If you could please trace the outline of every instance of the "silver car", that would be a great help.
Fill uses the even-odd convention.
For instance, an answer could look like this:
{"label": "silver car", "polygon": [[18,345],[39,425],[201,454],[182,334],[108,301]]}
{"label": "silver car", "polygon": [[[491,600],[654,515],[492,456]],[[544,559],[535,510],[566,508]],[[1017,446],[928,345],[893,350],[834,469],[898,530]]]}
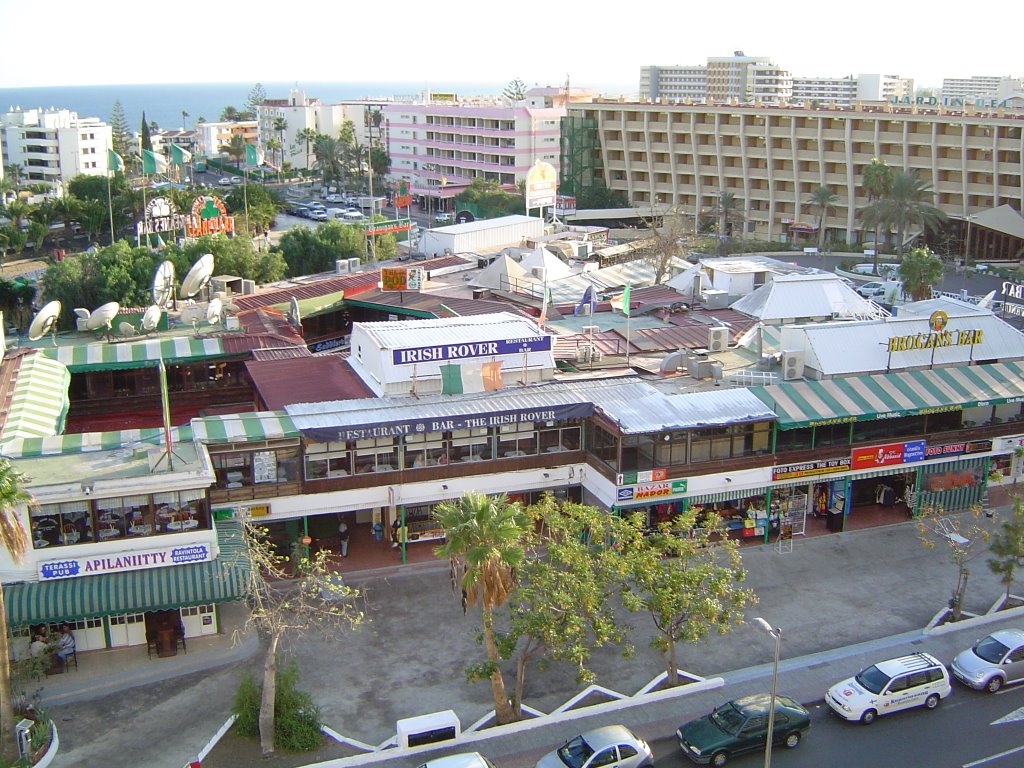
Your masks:
{"label": "silver car", "polygon": [[1016,629],[1008,629],[994,632],[976,643],[973,647],[958,654],[950,666],[953,675],[964,684],[975,689],[996,692],[1005,684],[1018,682],[1024,679],[1024,631]]}
{"label": "silver car", "polygon": [[611,725],[588,731],[566,742],[563,746],[541,758],[535,768],[641,768],[653,765],[653,757],[651,749],[645,741],[636,736],[627,728],[621,725]]}

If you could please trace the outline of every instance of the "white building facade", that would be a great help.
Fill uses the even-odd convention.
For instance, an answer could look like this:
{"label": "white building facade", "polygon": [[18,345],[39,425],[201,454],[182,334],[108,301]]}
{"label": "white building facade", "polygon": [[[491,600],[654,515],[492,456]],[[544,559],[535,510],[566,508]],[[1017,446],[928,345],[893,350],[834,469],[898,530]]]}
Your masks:
{"label": "white building facade", "polygon": [[97,118],[81,118],[74,112],[64,109],[23,109],[17,108],[4,114],[0,120],[3,166],[16,165],[22,169],[22,179],[28,183],[45,182],[55,185],[66,182],[78,175],[105,175],[107,171],[107,159],[106,150],[112,146],[112,128]]}

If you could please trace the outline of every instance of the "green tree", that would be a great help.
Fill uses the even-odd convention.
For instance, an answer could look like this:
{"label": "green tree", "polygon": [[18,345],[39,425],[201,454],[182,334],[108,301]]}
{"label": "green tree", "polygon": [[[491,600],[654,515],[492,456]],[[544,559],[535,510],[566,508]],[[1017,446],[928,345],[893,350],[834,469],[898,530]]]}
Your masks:
{"label": "green tree", "polygon": [[361,228],[342,224],[338,222],[325,222],[313,230],[302,227],[295,227],[283,234],[278,244],[271,248],[271,253],[279,253],[287,265],[287,276],[293,277],[329,271],[333,271],[336,259],[359,257],[364,256],[364,242]]}
{"label": "green tree", "polygon": [[16,163],[11,163],[4,166],[4,173],[6,177],[10,178],[13,183],[15,191],[20,188],[22,179],[24,175],[22,166]]}
{"label": "green tree", "polygon": [[231,212],[238,216],[245,214],[247,201],[249,221],[249,231],[253,234],[259,234],[269,231],[282,205],[280,201],[272,191],[263,186],[253,185],[244,190],[235,188],[223,200]]}
{"label": "green tree", "polygon": [[525,199],[521,196],[512,194],[502,189],[497,181],[475,178],[472,183],[454,198],[455,205],[457,209],[473,208],[481,218],[491,218],[508,215],[525,213]]}
{"label": "green tree", "polygon": [[315,129],[307,127],[300,130],[296,136],[297,140],[305,143],[306,153],[306,167],[309,168],[310,164],[311,146],[315,143],[319,135]]}
{"label": "green tree", "polygon": [[182,124],[182,129],[183,131],[187,129],[187,118],[189,117],[189,113],[185,110],[181,110]]}
{"label": "green tree", "polygon": [[632,611],[647,611],[658,633],[650,643],[665,655],[666,685],[675,686],[679,683],[677,649],[680,642],[697,643],[714,631],[723,636],[742,622],[743,608],[757,603],[753,591],[741,586],[746,577],[738,550],[738,542],[722,536],[720,519],[717,515],[689,510],[682,513],[673,521],[660,524],[647,541],[647,545],[628,548],[624,555],[629,562],[630,582],[623,600]]}
{"label": "green tree", "polygon": [[941,259],[926,247],[912,249],[904,255],[898,269],[899,277],[903,285],[903,292],[915,301],[931,299],[933,287],[940,284],[944,276],[944,271]]}
{"label": "green tree", "polygon": [[[884,161],[874,157],[870,164],[864,168],[862,176],[862,183],[868,193],[869,199],[868,209],[877,201],[889,195],[892,188],[894,173],[892,169],[886,165]],[[879,237],[880,221],[877,216],[871,215],[867,217],[872,221],[871,225],[874,229],[874,273],[878,275],[878,254],[881,248]],[[868,222],[864,219],[863,223],[867,226]],[[862,221],[864,211],[861,211]]]}
{"label": "green tree", "polygon": [[717,198],[714,212],[719,218],[718,234],[718,251],[720,256],[726,255],[728,251],[728,243],[732,230],[731,223],[733,219],[742,218],[739,212],[739,202],[736,198],[734,193],[727,191],[721,191]]}
{"label": "green tree", "polygon": [[140,146],[142,150],[149,151],[153,151],[153,147],[150,133],[151,129],[150,124],[146,122],[145,112],[143,111],[141,120],[140,137]]}
{"label": "green tree", "polygon": [[946,215],[932,204],[933,196],[931,185],[923,181],[913,172],[901,172],[894,175],[889,193],[866,207],[863,213],[864,220],[869,226],[878,225],[887,230],[895,227],[897,234],[897,254],[902,258],[908,227],[916,225],[926,232],[937,231],[947,219]]}
{"label": "green tree", "polygon": [[128,158],[135,154],[134,145],[128,123],[121,103],[118,99],[113,106],[110,121],[112,133],[112,149],[127,162]]}
{"label": "green tree", "polygon": [[593,185],[580,190],[577,196],[577,208],[581,210],[615,208],[624,208],[629,206],[629,202],[624,192],[617,190],[613,191],[607,188],[601,179],[597,179]]}
{"label": "green tree", "polygon": [[84,229],[89,240],[95,240],[97,234],[106,226],[109,219],[106,203],[93,200],[79,200],[78,205],[78,220]]}
{"label": "green tree", "polygon": [[521,79],[515,78],[508,83],[502,93],[505,98],[513,102],[525,100],[526,94],[526,85]]}
{"label": "green tree", "polygon": [[284,135],[288,128],[288,123],[286,119],[282,117],[277,117],[273,119],[272,129],[278,133],[278,140],[282,153],[280,163],[283,163],[284,159],[283,154],[283,149],[285,145],[285,135]]}
{"label": "green tree", "polygon": [[62,197],[56,199],[52,204],[52,208],[55,215],[64,224],[64,237],[65,241],[69,242],[72,235],[72,224],[80,215],[80,201],[68,193]]}
{"label": "green tree", "polygon": [[490,680],[497,724],[513,723],[515,717],[500,668],[500,654],[494,623],[494,612],[507,601],[515,583],[516,573],[525,558],[524,542],[530,531],[529,519],[517,503],[509,503],[505,496],[492,497],[469,491],[456,501],[446,501],[434,507],[433,516],[445,534],[445,543],[435,549],[436,555],[450,559],[453,589],[459,589],[464,611],[480,603],[483,642],[487,658],[486,667],[479,670],[477,674]]}
{"label": "green tree", "polygon": [[[25,477],[5,458],[0,458],[0,544],[9,554],[15,563],[20,565],[23,561],[28,548],[28,537],[23,524],[19,509],[21,505],[32,503],[32,496],[24,489]],[[8,639],[7,613],[4,598],[3,585],[0,581],[0,756],[10,758],[14,756],[13,739],[15,720],[11,684],[10,649]]]}
{"label": "green tree", "polygon": [[281,142],[274,138],[269,138],[266,143],[266,148],[271,152],[271,161],[273,162],[276,153],[280,153],[281,158],[278,162],[278,176],[280,176],[280,168],[283,163],[283,154]]}
{"label": "green tree", "polygon": [[655,269],[654,285],[662,283],[673,264],[678,260],[685,260],[688,251],[696,247],[697,243],[692,218],[683,213],[677,206],[671,206],[661,217],[661,227],[655,226],[656,220],[653,209],[650,221],[646,222],[651,245],[641,251],[642,258]]}
{"label": "green tree", "polygon": [[238,110],[234,106],[228,105],[222,111],[219,119],[223,122],[236,122],[241,118]]}
{"label": "green tree", "polygon": [[234,159],[236,164],[240,166],[245,157],[246,151],[246,143],[243,137],[239,134],[235,134],[230,137],[229,143],[222,148],[228,155]]}
{"label": "green tree", "polygon": [[100,202],[106,205],[108,184],[109,183],[112,197],[116,196],[129,188],[124,174],[118,174],[108,177],[83,175],[75,175],[68,183],[67,190],[73,197],[83,201],[93,201]]}
{"label": "green tree", "polygon": [[[261,83],[257,82],[250,91],[247,98],[246,107],[246,111],[256,116],[259,107],[266,101],[267,96],[264,88]],[[275,125],[274,130],[278,130]]]}
{"label": "green tree", "polygon": [[916,522],[920,544],[927,549],[936,549],[939,543],[945,548],[950,561],[957,569],[957,581],[949,602],[952,621],[960,621],[969,579],[971,562],[986,551],[991,532],[981,516],[982,510],[981,505],[975,503],[966,515],[946,515],[942,507],[927,507],[922,510]]}
{"label": "green tree", "polygon": [[344,183],[346,171],[346,151],[340,140],[326,135],[318,135],[313,148],[314,160],[314,167],[320,172],[323,183],[328,184],[332,182]]}
{"label": "green tree", "polygon": [[828,215],[835,211],[839,198],[830,187],[822,185],[816,188],[806,202],[810,207],[818,212],[818,246],[819,252],[823,252],[826,229],[825,222]]}
{"label": "green tree", "polygon": [[1024,565],[1024,500],[1019,496],[1014,496],[1011,518],[1001,522],[1000,529],[991,537],[990,550],[993,556],[987,562],[991,572],[1000,577],[1001,582],[1006,588],[1006,600],[1010,599],[1017,570]]}

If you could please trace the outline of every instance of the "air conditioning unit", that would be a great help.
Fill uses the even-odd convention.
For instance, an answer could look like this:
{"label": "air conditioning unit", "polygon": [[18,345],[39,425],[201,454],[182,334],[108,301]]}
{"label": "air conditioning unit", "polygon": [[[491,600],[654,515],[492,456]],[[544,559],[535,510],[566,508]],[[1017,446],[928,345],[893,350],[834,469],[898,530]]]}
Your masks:
{"label": "air conditioning unit", "polygon": [[782,351],[782,377],[784,381],[790,381],[803,378],[804,372],[804,354],[802,350]]}
{"label": "air conditioning unit", "polygon": [[232,331],[236,331],[240,330],[240,322],[238,318],[234,316],[230,316],[225,319],[225,326],[226,330]]}
{"label": "air conditioning unit", "polygon": [[347,259],[337,259],[335,263],[335,270],[336,274],[349,274],[349,263]]}
{"label": "air conditioning unit", "polygon": [[590,362],[594,351],[593,347],[589,345],[585,345],[577,347],[575,357],[576,362]]}
{"label": "air conditioning unit", "polygon": [[357,272],[361,267],[361,259],[353,257],[348,259],[349,272]]}
{"label": "air conditioning unit", "polygon": [[592,335],[596,334],[600,332],[600,326],[594,325],[588,325],[580,327],[582,332],[587,335]]}
{"label": "air conditioning unit", "polygon": [[241,291],[243,295],[249,295],[255,293],[256,284],[254,280],[243,279],[241,282]]}
{"label": "air conditioning unit", "polygon": [[531,267],[531,275],[536,279],[542,281],[546,280],[546,267]]}
{"label": "air conditioning unit", "polygon": [[591,362],[600,362],[603,358],[603,352],[594,348],[591,353]]}
{"label": "air conditioning unit", "polygon": [[729,328],[722,326],[712,327],[708,329],[708,350],[711,352],[720,352],[724,351],[728,348],[729,338]]}

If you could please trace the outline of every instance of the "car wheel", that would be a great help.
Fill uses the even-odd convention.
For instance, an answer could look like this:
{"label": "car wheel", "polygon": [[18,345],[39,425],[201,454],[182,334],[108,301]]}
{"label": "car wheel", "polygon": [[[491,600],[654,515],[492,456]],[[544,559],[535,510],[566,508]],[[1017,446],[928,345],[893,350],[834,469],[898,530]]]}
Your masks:
{"label": "car wheel", "polygon": [[939,694],[933,694],[928,696],[926,700],[924,705],[926,709],[932,710],[938,706],[940,699]]}
{"label": "car wheel", "polygon": [[874,722],[877,717],[877,713],[874,709],[869,709],[864,712],[861,717],[860,722],[865,725],[868,725]]}
{"label": "car wheel", "polygon": [[1003,682],[1002,678],[997,675],[990,679],[985,686],[985,688],[989,693],[994,693],[1001,689]]}
{"label": "car wheel", "polygon": [[728,761],[728,754],[725,752],[717,752],[712,756],[710,764],[718,768],[725,766]]}
{"label": "car wheel", "polygon": [[799,744],[801,740],[801,734],[798,732],[793,732],[786,735],[784,742],[785,747],[791,749],[796,748]]}

